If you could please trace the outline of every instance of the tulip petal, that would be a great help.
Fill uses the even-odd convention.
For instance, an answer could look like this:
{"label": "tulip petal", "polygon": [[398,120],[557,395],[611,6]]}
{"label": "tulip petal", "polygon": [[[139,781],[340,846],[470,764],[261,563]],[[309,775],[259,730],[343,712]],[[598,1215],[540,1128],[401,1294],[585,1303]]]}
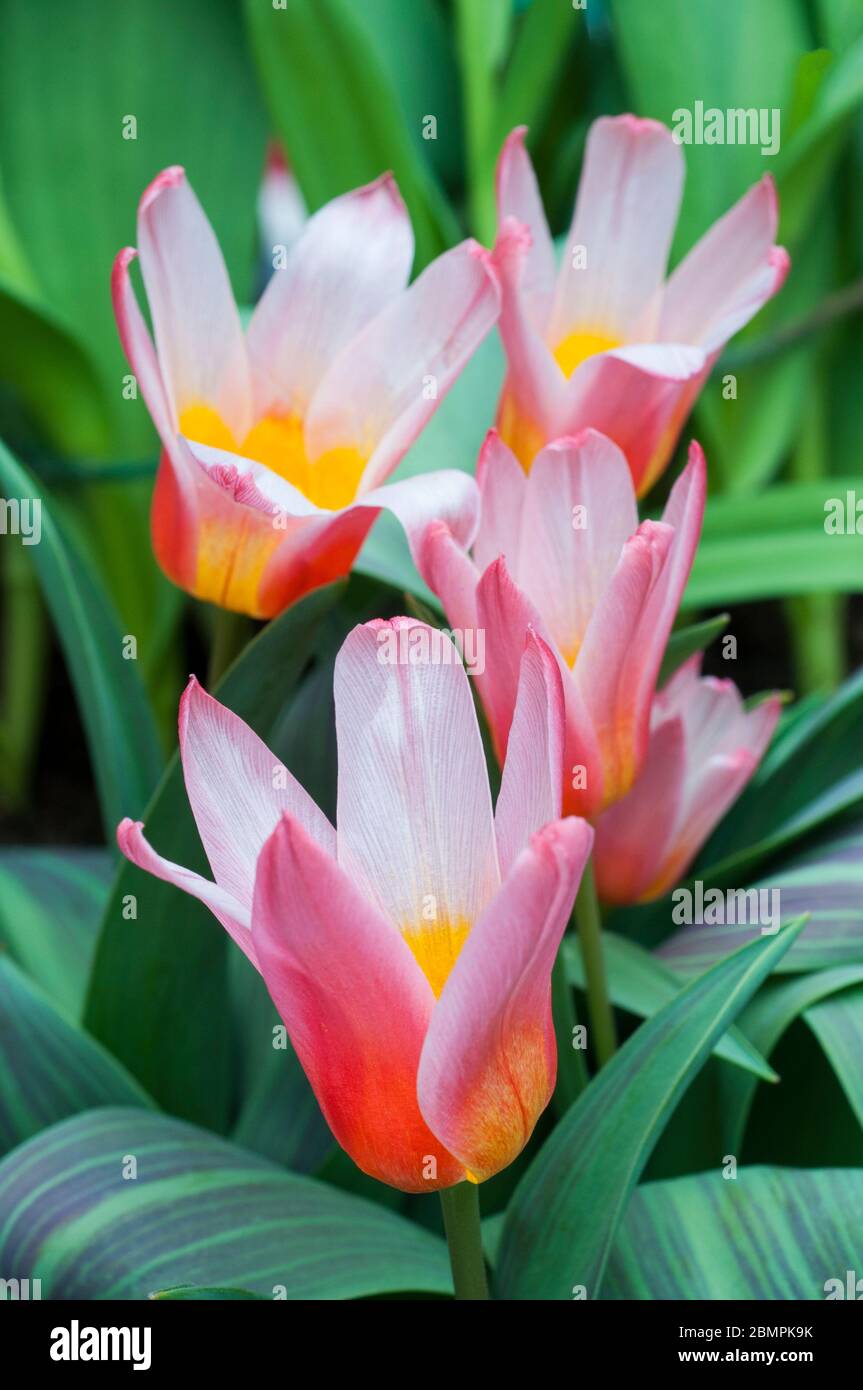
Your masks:
{"label": "tulip petal", "polygon": [[477,461],[477,480],[482,501],[480,522],[473,548],[474,560],[482,572],[502,554],[505,558],[511,574],[518,574],[522,526],[527,484],[525,471],[512,451],[494,429],[488,431]]}
{"label": "tulip petal", "polygon": [[498,412],[497,427],[503,440],[514,452],[526,471],[541,445],[562,431],[555,428],[565,402],[566,381],[545,340],[533,323],[523,286],[530,248],[529,234],[523,225],[511,218],[504,218],[498,232],[492,257],[503,291],[498,329],[506,352],[507,372]]}
{"label": "tulip petal", "polygon": [[381,483],[403,457],[499,314],[499,292],[488,253],[475,242],[467,241],[436,259],[403,294],[387,305],[375,319],[344,348],[330,366],[312,399],[305,427],[307,452],[311,460],[339,447],[357,449],[368,461],[360,485],[360,495]]}
{"label": "tulip petal", "polygon": [[643,769],[631,791],[598,818],[593,861],[598,895],[607,904],[633,903],[646,891],[672,847],[683,799],[683,788],[686,765],[686,751],[682,719],[676,717],[663,721],[652,734]]}
{"label": "tulip petal", "polygon": [[536,457],[529,477],[521,518],[521,552],[513,575],[542,613],[557,646],[570,666],[575,660],[592,615],[617,566],[625,542],[639,524],[633,485],[625,455],[607,438],[589,429],[576,437],[560,439],[545,447]]}
{"label": "tulip petal", "polygon": [[513,130],[504,142],[496,169],[496,195],[498,222],[511,218],[527,227],[530,233],[531,242],[521,282],[521,290],[536,330],[542,335],[547,325],[557,275],[554,248],[532,163],[525,147],[527,127],[521,126]]}
{"label": "tulip petal", "polygon": [[534,833],[561,816],[563,755],[564,751],[564,697],[561,677],[555,657],[546,644],[531,630],[528,635],[521,664],[516,701],[495,813],[495,829],[501,873],[504,879]]}
{"label": "tulip petal", "polygon": [[120,850],[129,861],[160,880],[170,883],[202,902],[210,909],[235,942],[257,968],[258,962],[251,934],[251,900],[240,901],[219,885],[159,855],[148,842],[143,833],[143,823],[125,818],[117,828],[117,839]]}
{"label": "tulip petal", "polygon": [[284,818],[267,841],[259,859],[253,909],[253,937],[263,977],[333,1134],[364,1172],[406,1192],[427,1192],[462,1180],[464,1171],[430,1132],[418,1109],[416,1078],[421,1049],[434,1002],[432,991],[398,932],[367,901],[328,852],[291,817]]}
{"label": "tulip petal", "polygon": [[[615,341],[651,341],[660,311],[660,293],[680,205],[684,175],[684,155],[668,128],[655,121],[625,116],[595,120],[589,132],[572,226],[570,230],[550,324],[549,341],[556,346],[575,332],[591,332]],[[574,247],[585,247],[585,264],[573,263]]]}
{"label": "tulip petal", "polygon": [[336,831],[299,783],[241,718],[206,693],[192,676],[180,703],[179,731],[180,751],[188,797],[205,850],[218,885],[250,910],[258,855],[282,814],[288,811],[327,852],[335,855]]}
{"label": "tulip petal", "polygon": [[533,629],[549,646],[553,644],[539,611],[510,575],[505,560],[501,557],[488,567],[479,580],[476,591],[476,621],[478,629],[485,632],[487,669],[488,679],[483,690],[486,713],[499,763],[503,764],[516,701],[521,664],[527,633]]}
{"label": "tulip petal", "polygon": [[477,1180],[486,1179],[510,1163],[523,1148],[552,1093],[556,1071],[556,1052],[550,1005],[550,975],[591,844],[592,832],[584,822],[569,818],[547,826],[534,836],[470,935],[433,1011],[420,1061],[417,1087],[421,1111],[431,1129]]}
{"label": "tulip petal", "polygon": [[707,231],[670,277],[665,291],[660,337],[700,344],[711,353],[716,351],[759,311],[763,304],[780,289],[791,265],[786,251],[774,245],[778,222],[777,198],[772,178],[767,174]]}
{"label": "tulip petal", "polygon": [[377,910],[413,940],[423,932],[450,932],[454,938],[469,929],[497,888],[499,877],[488,776],[468,679],[454,645],[445,634],[406,617],[357,626],[347,638],[335,662],[334,685],[339,766],[337,827],[339,862]]}
{"label": "tulip petal", "polygon": [[573,673],[601,749],[603,770],[601,806],[605,807],[628,791],[645,757],[649,728],[650,699],[653,693],[649,675],[655,680],[653,634],[643,619],[664,568],[674,535],[671,526],[646,520],[627,541],[614,574],[591,618]]}
{"label": "tulip petal", "polygon": [[370,184],[333,199],[310,218],[283,268],[275,270],[252,317],[247,334],[255,394],[256,415],[306,413],[315,389],[337,355],[407,284],[414,250],[411,223],[392,174],[387,174]]}
{"label": "tulip petal", "polygon": [[187,408],[203,405],[213,409],[237,438],[244,438],[251,424],[251,390],[246,346],[227,271],[213,229],[180,167],[166,169],[149,185],[139,204],[138,233],[141,268],[150,308],[159,363],[176,423]]}

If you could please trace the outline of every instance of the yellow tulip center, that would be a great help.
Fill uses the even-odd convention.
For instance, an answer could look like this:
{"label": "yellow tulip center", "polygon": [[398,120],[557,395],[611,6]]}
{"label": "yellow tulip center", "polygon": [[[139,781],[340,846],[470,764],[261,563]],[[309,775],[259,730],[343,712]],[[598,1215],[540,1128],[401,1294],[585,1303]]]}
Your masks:
{"label": "yellow tulip center", "polygon": [[441,992],[470,931],[470,924],[460,917],[451,923],[448,919],[410,927],[403,931],[404,938],[431,986],[436,997],[440,997]]}
{"label": "yellow tulip center", "polygon": [[311,463],[306,454],[302,419],[299,415],[267,416],[258,421],[242,441],[238,442],[218,413],[210,406],[196,403],[186,408],[180,418],[180,432],[192,441],[231,452],[261,463],[300,490],[311,502],[322,508],[336,510],[354,501],[366,461],[356,448],[340,448],[329,451]]}
{"label": "yellow tulip center", "polygon": [[554,356],[567,379],[585,361],[598,353],[612,349],[620,345],[620,341],[603,333],[576,331],[561,341],[554,350]]}

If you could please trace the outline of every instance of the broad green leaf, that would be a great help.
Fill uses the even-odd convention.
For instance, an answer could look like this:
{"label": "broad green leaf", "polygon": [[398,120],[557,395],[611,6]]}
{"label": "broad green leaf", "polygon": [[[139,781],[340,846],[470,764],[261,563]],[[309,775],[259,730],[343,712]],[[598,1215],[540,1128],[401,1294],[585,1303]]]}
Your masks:
{"label": "broad green leaf", "polygon": [[598,1296],[607,1259],[631,1191],[677,1103],[719,1039],[795,939],[800,926],[792,924],[777,936],[747,946],[689,985],[645,1023],[602,1070],[556,1128],[519,1185],[507,1213],[497,1272],[497,1288],[501,1298],[569,1300],[574,1285],[585,1285],[589,1299]]}
{"label": "broad green leaf", "polygon": [[720,1172],[703,1173],[645,1185],[635,1192],[610,1257],[603,1293],[604,1299],[715,1300],[747,1299],[780,1302],[824,1299],[832,1287],[827,1281],[838,1280],[844,1291],[847,1271],[857,1269],[863,1240],[863,1172],[855,1169],[809,1169],[743,1167],[734,1180],[726,1180]]}
{"label": "broad green leaf", "polygon": [[52,7],[50,21],[26,0],[3,0],[3,47],[0,53],[0,162],[11,219],[46,301],[85,347],[100,371],[113,411],[115,444],[130,452],[152,447],[155,437],[143,402],[123,399],[121,378],[129,371],[119,345],[108,289],[112,261],[119,248],[134,241],[138,198],[161,168],[182,163],[214,227],[241,300],[248,297],[254,266],[257,192],[263,164],[267,125],[234,0],[147,0],[147,4],[119,5],[110,0]]}
{"label": "broad green leaf", "polygon": [[[123,864],[108,903],[95,956],[86,1014],[87,1026],[128,1068],[168,1111],[219,1128],[227,1126],[232,1043],[226,969],[227,937],[208,910],[195,900],[129,864]],[[333,602],[339,585],[313,593],[265,627],[224,676],[214,693],[266,741],[309,658],[321,619]],[[179,759],[175,755],[144,817],[150,841],[174,861],[208,875],[209,871],[188,804]]]}
{"label": "broad green leaf", "polygon": [[417,269],[458,238],[458,226],[428,164],[424,162],[405,126],[401,106],[386,66],[349,0],[317,0],[314,6],[292,4],[276,10],[269,0],[245,0],[247,27],[265,95],[307,204],[313,210],[338,194],[362,185],[392,168],[411,216],[417,240]]}
{"label": "broad green leaf", "polygon": [[818,1039],[862,1127],[863,1123],[863,1069],[860,1064],[863,1053],[863,987],[859,984],[807,1007],[803,1017]]}
{"label": "broad green leaf", "polygon": [[[670,969],[644,948],[612,932],[605,931],[602,938],[605,963],[612,1004],[642,1018],[649,1018],[678,995],[684,983]],[[764,1080],[775,1081],[778,1077],[761,1055],[739,1029],[733,1026],[714,1048],[715,1054]],[[574,938],[566,937],[563,944],[568,979],[581,990],[587,987],[581,954]]]}
{"label": "broad green leaf", "polygon": [[675,671],[697,652],[705,650],[724,630],[730,619],[730,614],[724,613],[704,621],[679,628],[672,632],[669,638],[657,681],[658,686],[663,686]]}
{"label": "broad green leaf", "polygon": [[250,1300],[261,1301],[265,1295],[253,1293],[247,1290],[232,1288],[205,1287],[186,1285],[151,1293],[149,1298],[156,1301],[235,1301]]}
{"label": "broad green leaf", "polygon": [[112,606],[84,559],[61,529],[51,498],[45,496],[35,480],[0,443],[0,488],[4,497],[40,507],[41,539],[29,547],[60,644],[63,648],[87,738],[107,836],[112,837],[114,827],[123,814],[139,814],[160,775],[163,761],[156,728],[134,661],[123,658],[123,638]]}
{"label": "broad green leaf", "polygon": [[[272,1298],[277,1292],[291,1300],[347,1299],[405,1291],[439,1294],[452,1292],[445,1243],[385,1209],[283,1170],[190,1124],[140,1110],[112,1108],[90,1112],[53,1126],[0,1162],[0,1266],[21,1278],[40,1277],[43,1299],[138,1299],[182,1285],[239,1289]],[[135,1160],[136,1176],[131,1180],[129,1160]]]}
{"label": "broad green leaf", "polygon": [[[783,919],[808,914],[806,927],[778,968],[782,972],[803,972],[863,962],[863,832],[859,825],[840,832],[791,859],[764,876],[749,882],[741,875],[735,881],[746,885],[746,891],[777,892]],[[741,925],[685,926],[663,943],[657,954],[673,971],[687,975],[700,973],[760,933],[760,926]],[[667,902],[663,913],[669,921]]]}
{"label": "broad green leaf", "polygon": [[20,848],[0,850],[0,943],[16,963],[45,990],[67,1015],[77,1018],[81,1011],[99,923],[108,897],[112,868],[108,853],[99,850]]}
{"label": "broad green leaf", "polygon": [[102,1047],[58,1012],[43,993],[8,959],[0,955],[0,1154],[4,1154],[59,1120],[102,1105],[147,1106],[151,1103],[141,1088]]}
{"label": "broad green leaf", "polygon": [[583,13],[571,5],[561,4],[556,0],[532,0],[516,29],[495,112],[490,157],[495,160],[504,139],[516,125],[527,124],[534,136],[541,130],[562,73],[567,73],[573,43],[581,32]]}
{"label": "broad green leaf", "polygon": [[[786,980],[770,981],[739,1017],[740,1028],[765,1056],[770,1056],[783,1035],[795,1020],[820,1001],[863,982],[863,963],[857,965],[818,970]],[[742,1145],[748,1117],[756,1094],[757,1082],[753,1077],[726,1072],[720,1079],[723,1128],[729,1152],[738,1154]],[[794,1077],[788,1077],[789,1084],[793,1084]]]}

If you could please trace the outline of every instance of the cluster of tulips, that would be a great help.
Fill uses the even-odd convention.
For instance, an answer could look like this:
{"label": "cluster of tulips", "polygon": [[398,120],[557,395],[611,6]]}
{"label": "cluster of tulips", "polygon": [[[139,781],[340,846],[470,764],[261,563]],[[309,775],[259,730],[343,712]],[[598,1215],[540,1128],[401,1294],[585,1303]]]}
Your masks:
{"label": "cluster of tulips", "polygon": [[[629,116],[596,121],[590,132],[573,221],[559,268],[521,129],[506,140],[497,169],[498,236],[491,252],[469,240],[442,255],[410,285],[412,227],[391,176],[335,199],[312,216],[243,330],[216,239],[181,169],[166,169],[142,196],[137,246],[118,255],[112,289],[122,342],[163,445],[151,516],[154,551],[170,579],[201,599],[260,619],[275,616],[310,591],[348,573],[381,508],[400,519],[418,571],[439,599],[453,630],[483,633],[485,666],[472,677],[502,775],[494,806],[471,683],[448,634],[405,617],[361,624],[345,640],[334,669],[339,788],[336,828],[251,729],[192,680],[180,703],[180,747],[187,791],[214,880],[172,863],[147,843],[141,823],[121,823],[119,846],[133,863],[203,901],[262,975],[334,1136],[365,1173],[406,1192],[421,1192],[489,1179],[521,1152],[556,1085],[551,973],[583,877],[609,905],[645,901],[669,890],[753,773],[780,713],[776,696],[747,711],[732,682],[702,677],[696,655],[657,691],[660,666],[698,543],[706,495],[706,460],[695,442],[659,520],[639,520],[638,502],[665,470],[685,420],[725,343],[782,285],[789,259],[775,241],[778,208],[769,178],[752,188],[665,278],[683,183],[683,152],[663,125]],[[479,344],[497,326],[508,363],[495,428],[488,431],[474,477],[454,469],[386,482]],[[130,283],[129,264],[138,253],[154,336],[150,337]]]}

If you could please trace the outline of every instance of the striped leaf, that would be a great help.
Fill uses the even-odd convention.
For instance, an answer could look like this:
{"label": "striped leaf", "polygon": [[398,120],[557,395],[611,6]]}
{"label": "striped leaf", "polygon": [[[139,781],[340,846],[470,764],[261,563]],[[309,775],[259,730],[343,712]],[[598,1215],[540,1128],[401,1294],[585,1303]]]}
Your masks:
{"label": "striped leaf", "polygon": [[863,1246],[863,1171],[855,1169],[802,1169],[756,1167],[739,1169],[736,1180],[725,1180],[721,1173],[705,1173],[645,1185],[635,1193],[617,1237],[604,1284],[604,1299],[693,1300],[822,1300],[837,1288],[832,1279],[847,1287],[847,1271],[860,1271]]}
{"label": "striped leaf", "polygon": [[573,1285],[584,1285],[590,1298],[598,1297],[608,1256],[629,1195],[677,1103],[719,1039],[792,942],[799,927],[793,924],[775,937],[752,943],[688,986],[644,1024],[604,1068],[563,1118],[520,1182],[508,1210],[499,1255],[497,1288],[504,1299],[571,1299]]}
{"label": "striped leaf", "polygon": [[152,1103],[125,1070],[89,1036],[69,1022],[9,959],[0,954],[0,1154],[4,1154],[47,1127],[78,1112],[108,1105],[147,1106]]}
{"label": "striped leaf", "polygon": [[223,1288],[291,1299],[346,1299],[403,1291],[443,1295],[452,1292],[447,1254],[442,1240],[383,1208],[279,1169],[265,1160],[183,1122],[141,1110],[107,1109],[82,1114],[43,1132],[0,1162],[0,1267],[21,1278],[40,1277],[44,1299],[138,1299],[182,1285]]}
{"label": "striped leaf", "polygon": [[[863,825],[857,824],[828,839],[748,886],[769,891],[778,889],[782,916],[785,921],[808,912],[810,921],[777,969],[784,972],[818,970],[841,965],[863,963]],[[658,957],[679,974],[690,975],[700,973],[760,933],[759,925],[685,926],[658,949]]]}
{"label": "striped leaf", "polygon": [[0,942],[23,969],[70,1015],[79,1018],[98,927],[107,900],[112,869],[108,853],[92,850],[15,848],[0,852]]}
{"label": "striped leaf", "polygon": [[836,1075],[862,1128],[863,1126],[863,1068],[860,1063],[863,1056],[863,987],[857,985],[809,1007],[804,1014],[805,1020],[818,1039]]}

